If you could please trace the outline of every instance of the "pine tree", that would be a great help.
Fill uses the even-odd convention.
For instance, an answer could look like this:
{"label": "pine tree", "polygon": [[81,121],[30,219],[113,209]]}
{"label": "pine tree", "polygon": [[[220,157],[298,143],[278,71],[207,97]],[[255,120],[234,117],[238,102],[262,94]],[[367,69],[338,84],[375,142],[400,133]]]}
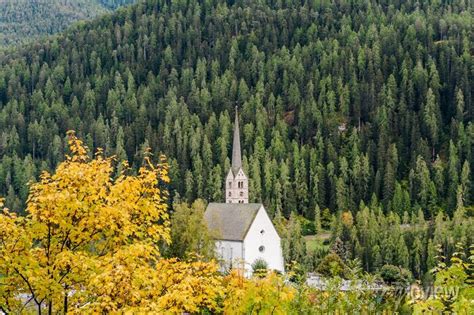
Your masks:
{"label": "pine tree", "polygon": [[315,231],[316,233],[320,233],[322,230],[321,213],[321,211],[318,205],[316,205],[315,212],[314,223],[315,227]]}
{"label": "pine tree", "polygon": [[185,194],[186,200],[190,201],[194,200],[195,192],[195,185],[193,176],[191,171],[189,170],[187,170],[185,174]]}
{"label": "pine tree", "polygon": [[397,182],[395,185],[395,189],[393,197],[391,204],[390,209],[396,213],[401,216],[402,215],[407,212],[408,209],[405,208],[403,192],[401,185]]}
{"label": "pine tree", "polygon": [[303,263],[305,258],[306,252],[306,245],[304,237],[302,236],[300,223],[295,213],[292,213],[288,222],[284,236],[282,241],[282,245],[283,255],[285,259],[285,262],[289,263],[294,261],[296,262]]}
{"label": "pine tree", "polygon": [[465,109],[464,96],[462,90],[458,88],[456,92],[456,111],[455,118],[458,123],[462,123],[464,120],[465,113]]}
{"label": "pine tree", "polygon": [[448,174],[448,210],[451,214],[454,209],[455,209],[457,201],[457,192],[459,180],[458,166],[459,164],[457,149],[455,145],[451,139],[449,147]]}
{"label": "pine tree", "polygon": [[219,164],[217,164],[211,171],[208,181],[209,184],[208,184],[207,188],[208,192],[209,200],[214,202],[223,201],[223,184],[222,172]]}
{"label": "pine tree", "polygon": [[425,161],[421,156],[418,156],[416,164],[415,176],[416,182],[416,187],[415,189],[417,198],[421,207],[425,210],[429,209],[428,208],[428,203],[430,195],[430,186],[431,182],[430,177],[430,173]]}
{"label": "pine tree", "polygon": [[423,248],[419,236],[415,237],[410,256],[411,256],[412,263],[412,270],[414,275],[417,279],[421,279],[422,275],[422,264],[424,264],[425,260],[423,256]]}
{"label": "pine tree", "polygon": [[460,186],[462,197],[463,200],[465,204],[470,204],[471,197],[470,194],[471,190],[470,173],[470,168],[468,160],[464,161],[463,166],[461,171]]}
{"label": "pine tree", "polygon": [[426,102],[424,106],[424,120],[429,138],[430,138],[432,147],[432,154],[433,160],[435,157],[435,147],[438,142],[439,120],[439,105],[438,105],[434,94],[431,88],[429,88],[426,97]]}

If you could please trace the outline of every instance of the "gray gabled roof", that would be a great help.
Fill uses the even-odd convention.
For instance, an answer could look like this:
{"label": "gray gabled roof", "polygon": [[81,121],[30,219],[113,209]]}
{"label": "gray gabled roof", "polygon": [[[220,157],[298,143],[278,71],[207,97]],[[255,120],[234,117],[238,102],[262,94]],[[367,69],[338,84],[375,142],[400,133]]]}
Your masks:
{"label": "gray gabled roof", "polygon": [[259,210],[262,206],[262,204],[254,203],[242,204],[244,203],[210,203],[207,207],[204,217],[211,232],[216,234],[217,239],[236,241],[243,241]]}

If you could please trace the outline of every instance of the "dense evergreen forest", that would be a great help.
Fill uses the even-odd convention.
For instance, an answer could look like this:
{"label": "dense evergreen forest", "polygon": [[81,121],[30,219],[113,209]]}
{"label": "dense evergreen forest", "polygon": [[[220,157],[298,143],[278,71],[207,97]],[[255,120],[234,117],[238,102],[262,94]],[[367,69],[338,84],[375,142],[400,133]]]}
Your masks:
{"label": "dense evergreen forest", "polygon": [[8,196],[8,205],[19,211],[26,196],[25,184],[42,170],[54,168],[63,155],[65,130],[74,129],[93,147],[103,147],[107,153],[130,159],[135,166],[139,164],[145,147],[168,154],[172,168],[172,190],[190,201],[198,197],[210,200],[222,200],[222,178],[228,167],[234,105],[241,110],[245,168],[251,179],[251,200],[266,203],[273,214],[278,209],[286,216],[295,211],[309,218],[313,217],[315,206],[333,211],[358,208],[360,202],[378,198],[386,210],[393,210],[401,215],[421,208],[429,218],[442,208],[451,213],[459,202],[470,206],[473,189],[470,169],[473,159],[472,143],[474,136],[472,96],[471,15],[464,1],[423,4],[413,1],[387,4],[383,1],[332,2],[328,1],[300,2],[208,1],[147,1],[111,16],[78,26],[61,36],[2,57],[0,76],[1,167],[0,172],[1,193]]}
{"label": "dense evergreen forest", "polygon": [[290,218],[281,231],[286,259],[316,266],[327,253],[314,252],[314,259],[306,254],[296,214],[332,230],[334,250],[346,261],[358,257],[366,271],[377,271],[385,264],[406,267],[418,278],[435,265],[436,246],[441,245],[447,254],[455,252],[455,242],[474,243],[472,212],[474,189],[472,172],[474,131],[472,33],[472,3],[464,1],[384,1],[380,0],[330,1],[319,0],[309,1],[180,1],[148,0],[88,23],[78,24],[64,34],[0,55],[0,195],[6,196],[6,205],[21,214],[28,192],[27,182],[37,179],[41,171],[54,169],[67,151],[66,130],[73,129],[92,148],[102,147],[106,154],[129,160],[134,169],[140,166],[149,146],[156,159],[160,152],[167,155],[170,169],[172,199],[186,201],[202,198],[208,201],[223,201],[223,179],[230,166],[229,159],[232,141],[232,122],[236,105],[240,115],[244,167],[250,179],[250,202],[264,202],[275,223]]}
{"label": "dense evergreen forest", "polygon": [[138,1],[136,0],[96,0],[98,3],[107,8],[111,9],[115,9],[121,6],[132,4],[133,3]]}
{"label": "dense evergreen forest", "polygon": [[92,18],[124,5],[136,2],[133,0],[50,0],[46,1],[40,0],[0,0],[0,46],[5,46],[14,44],[27,42],[45,35],[54,34],[64,30],[70,25],[75,22]]}

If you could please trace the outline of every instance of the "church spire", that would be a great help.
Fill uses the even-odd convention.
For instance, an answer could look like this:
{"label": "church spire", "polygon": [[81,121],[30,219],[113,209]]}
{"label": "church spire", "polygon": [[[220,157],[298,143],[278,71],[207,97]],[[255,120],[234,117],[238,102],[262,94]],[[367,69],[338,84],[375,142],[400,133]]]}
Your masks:
{"label": "church spire", "polygon": [[236,106],[235,111],[235,119],[233,140],[232,159],[232,164],[227,176],[225,185],[226,191],[226,203],[248,203],[248,179],[245,174],[242,168],[240,137],[238,118],[238,111]]}
{"label": "church spire", "polygon": [[241,156],[240,137],[238,118],[238,109],[236,105],[235,110],[235,122],[234,127],[233,142],[232,163],[232,170],[235,176],[239,170],[242,166]]}

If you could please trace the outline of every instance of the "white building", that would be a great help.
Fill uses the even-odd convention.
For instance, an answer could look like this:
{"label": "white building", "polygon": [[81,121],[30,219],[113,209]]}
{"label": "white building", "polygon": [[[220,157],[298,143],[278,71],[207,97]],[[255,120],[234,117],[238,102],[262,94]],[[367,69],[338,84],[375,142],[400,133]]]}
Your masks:
{"label": "white building", "polygon": [[281,246],[281,240],[263,205],[255,203],[248,203],[248,179],[242,169],[238,115],[236,110],[233,145],[232,166],[227,175],[225,185],[226,203],[209,203],[205,213],[205,218],[209,228],[217,236],[216,243],[216,251],[222,262],[222,269],[243,268],[247,277],[252,274],[252,264],[257,260],[261,259],[265,261],[269,269],[284,272],[284,263]]}

